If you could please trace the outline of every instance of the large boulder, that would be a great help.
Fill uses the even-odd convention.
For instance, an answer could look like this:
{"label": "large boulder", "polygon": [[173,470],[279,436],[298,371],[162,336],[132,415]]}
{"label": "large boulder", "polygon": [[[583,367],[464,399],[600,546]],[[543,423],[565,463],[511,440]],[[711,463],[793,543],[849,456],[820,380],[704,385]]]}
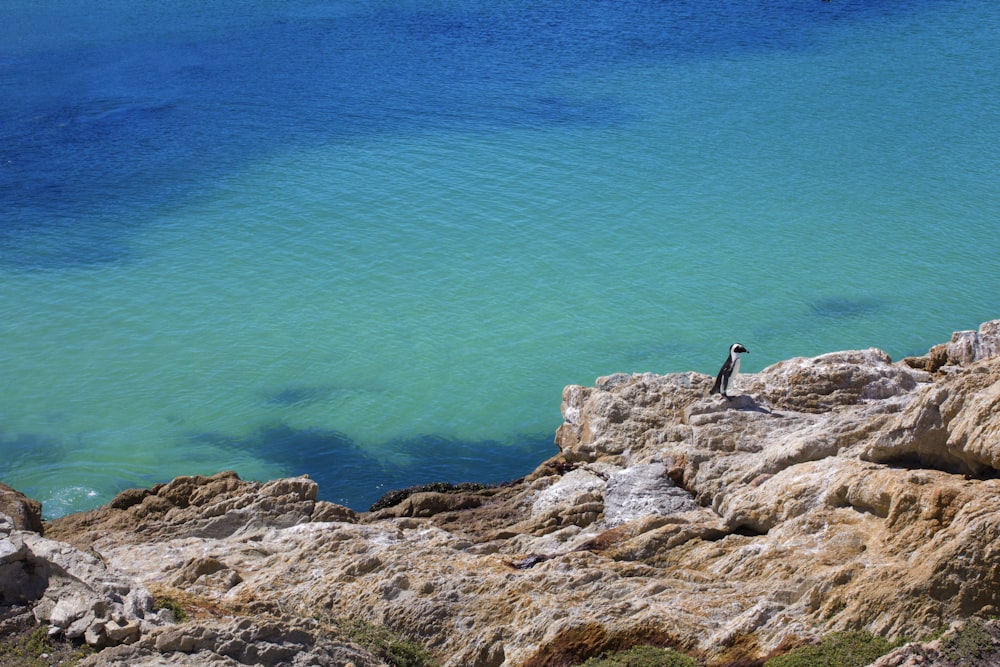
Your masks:
{"label": "large boulder", "polygon": [[22,531],[16,528],[12,519],[7,514],[0,514],[0,607],[8,607],[35,602],[42,596],[48,583],[48,567],[36,559],[25,542]]}
{"label": "large boulder", "polygon": [[43,524],[41,516],[42,508],[40,503],[28,497],[22,493],[0,482],[0,514],[6,515],[11,518],[14,527],[23,531],[31,531],[41,534],[43,530]]}

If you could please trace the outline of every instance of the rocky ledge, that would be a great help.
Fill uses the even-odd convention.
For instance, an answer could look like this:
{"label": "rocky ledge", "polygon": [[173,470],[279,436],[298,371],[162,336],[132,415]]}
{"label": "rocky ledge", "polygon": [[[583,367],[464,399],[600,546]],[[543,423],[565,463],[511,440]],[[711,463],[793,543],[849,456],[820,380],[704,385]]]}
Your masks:
{"label": "rocky ledge", "polygon": [[[106,507],[39,525],[37,505],[10,489],[0,490],[0,548],[1,620],[30,614],[51,631],[97,648],[82,665],[408,665],[359,640],[350,623],[387,628],[424,646],[444,666],[515,667],[574,665],[605,651],[648,643],[680,649],[706,665],[749,664],[838,630],[865,629],[891,639],[920,637],[961,620],[1000,613],[1000,319],[896,364],[877,348],[792,359],[735,379],[731,400],[707,395],[713,378],[698,373],[614,375],[564,390],[557,454],[522,480],[494,488],[462,486],[399,495],[393,505],[363,514],[318,500],[316,483],[305,477],[256,484],[225,472],[122,493]],[[905,647],[881,659],[880,665],[935,664],[933,643]],[[167,600],[190,616],[183,623],[153,600]],[[1000,635],[992,621],[987,637]]]}

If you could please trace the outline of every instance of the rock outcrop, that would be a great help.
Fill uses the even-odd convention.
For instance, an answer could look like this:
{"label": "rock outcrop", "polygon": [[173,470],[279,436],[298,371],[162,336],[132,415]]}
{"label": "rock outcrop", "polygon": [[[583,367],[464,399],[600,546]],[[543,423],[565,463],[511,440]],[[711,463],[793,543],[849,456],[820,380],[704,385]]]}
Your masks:
{"label": "rock outcrop", "polygon": [[209,477],[179,477],[166,484],[159,484],[150,489],[130,489],[119,494],[106,506],[90,512],[70,515],[50,524],[48,537],[90,546],[103,535],[130,535],[130,541],[154,541],[187,537],[217,539],[253,533],[263,528],[283,528],[311,521],[321,522],[328,521],[356,522],[357,516],[352,510],[324,501],[317,501],[318,485],[306,477],[276,480],[266,483],[242,481],[234,472],[228,471]]}
{"label": "rock outcrop", "polygon": [[138,640],[141,633],[167,621],[168,617],[154,613],[152,595],[135,580],[108,566],[99,553],[82,551],[68,544],[43,537],[36,533],[17,529],[7,515],[0,513],[0,606],[8,611],[29,608],[37,622],[48,625],[51,633],[82,641],[97,648]]}
{"label": "rock outcrop", "polygon": [[29,498],[22,493],[0,482],[0,515],[6,515],[11,519],[12,525],[15,529],[35,532],[41,534],[43,530],[42,513],[41,503]]}
{"label": "rock outcrop", "polygon": [[383,667],[387,664],[363,648],[348,641],[328,638],[317,623],[305,619],[287,620],[260,619],[244,616],[239,618],[199,620],[157,629],[143,636],[141,640],[107,649],[78,663],[78,667],[133,667],[137,665],[171,665],[175,667],[225,667],[239,665],[251,665],[267,667]]}
{"label": "rock outcrop", "polygon": [[[794,359],[734,379],[730,400],[708,394],[713,378],[698,373],[613,375],[564,390],[557,454],[522,480],[488,490],[464,487],[411,494],[390,507],[362,514],[317,500],[316,484],[304,477],[261,484],[239,480],[233,473],[176,479],[148,490],[128,490],[99,510],[59,519],[46,526],[45,539],[9,526],[4,569],[33,553],[45,562],[57,562],[53,539],[107,569],[73,576],[107,582],[101,590],[112,601],[103,627],[117,631],[138,617],[135,633],[90,657],[86,664],[379,664],[379,658],[327,630],[343,618],[360,619],[417,640],[447,666],[522,667],[573,665],[606,650],[648,643],[677,647],[712,665],[756,660],[835,630],[864,629],[893,638],[920,637],[953,622],[1000,612],[1000,323],[996,320],[930,350],[928,355],[896,363],[875,348]],[[181,625],[143,623],[150,610],[139,589],[181,600],[201,615]],[[37,582],[21,580],[41,619],[52,623]],[[931,643],[882,660],[899,666],[939,649]]]}

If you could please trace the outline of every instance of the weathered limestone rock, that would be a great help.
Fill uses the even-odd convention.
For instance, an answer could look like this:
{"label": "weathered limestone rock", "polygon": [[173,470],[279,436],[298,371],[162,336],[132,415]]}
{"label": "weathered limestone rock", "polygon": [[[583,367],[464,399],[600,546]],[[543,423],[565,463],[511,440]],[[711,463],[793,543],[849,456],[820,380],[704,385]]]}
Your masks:
{"label": "weathered limestone rock", "polygon": [[68,544],[44,538],[35,532],[17,530],[6,515],[0,515],[0,607],[30,607],[37,622],[49,624],[51,633],[64,635],[67,639],[82,639],[89,645],[100,648],[138,639],[142,624],[151,627],[160,621],[152,612],[153,601],[147,590],[133,580],[116,571],[110,570],[97,554],[84,552]]}
{"label": "weathered limestone rock", "polygon": [[43,532],[43,525],[41,517],[41,503],[32,499],[4,484],[0,483],[0,513],[9,516],[12,520],[13,526],[19,530],[27,530],[39,533]]}
{"label": "weathered limestone rock", "polygon": [[[1000,612],[1000,326],[997,320],[933,348],[927,356],[895,363],[879,350],[850,351],[784,361],[733,381],[730,400],[707,394],[713,379],[701,373],[609,375],[589,387],[568,386],[563,394],[564,423],[555,435],[559,452],[522,480],[497,489],[412,493],[393,506],[363,515],[316,500],[316,485],[305,477],[262,484],[240,481],[233,473],[177,479],[169,484],[121,493],[107,508],[54,521],[45,533],[99,554],[113,576],[76,562],[78,580],[99,581],[106,598],[128,598],[120,582],[135,579],[150,588],[176,591],[210,615],[167,630],[148,627],[140,620],[131,645],[103,650],[86,664],[228,664],[290,660],[286,648],[322,645],[324,633],[303,621],[322,625],[347,617],[387,626],[430,647],[447,667],[534,667],[576,664],[602,651],[643,642],[667,644],[699,654],[708,665],[761,657],[776,649],[838,630],[863,628],[892,637],[918,637],[954,621]],[[122,636],[131,619],[78,601],[77,590],[65,590],[57,599],[40,596],[41,617],[55,619],[70,633]],[[43,538],[0,530],[0,568],[21,563]],[[315,665],[336,654],[361,666],[367,658],[339,644],[318,651]],[[932,655],[933,645],[883,667]]]}
{"label": "weathered limestone rock", "polygon": [[689,493],[673,484],[667,475],[666,466],[660,463],[633,466],[616,472],[609,476],[604,489],[604,507],[605,521],[610,528],[652,515],[669,516],[700,509],[700,507]]}
{"label": "weathered limestone rock", "polygon": [[910,357],[903,360],[907,365],[933,372],[941,370],[949,371],[949,367],[960,367],[1000,355],[1000,320],[995,320],[981,324],[979,331],[961,331],[953,333],[951,341],[932,347],[926,356],[918,357]]}
{"label": "weathered limestone rock", "polygon": [[905,394],[915,388],[921,376],[907,366],[894,365],[887,354],[873,348],[862,351],[836,352],[809,359],[797,358],[777,363],[756,376],[743,391],[774,408],[810,413],[824,413],[841,406],[854,405],[863,400],[887,399]]}
{"label": "weathered limestone rock", "polygon": [[70,639],[83,638],[90,646],[100,647],[137,639],[142,625],[153,627],[163,621],[153,612],[153,599],[148,591],[131,578],[109,568],[99,554],[84,552],[63,542],[58,542],[29,533],[23,533],[24,538],[35,563],[43,563],[48,572],[47,585],[43,595],[34,606],[35,617],[40,622],[49,624],[52,632],[60,632]]}
{"label": "weathered limestone rock", "polygon": [[364,649],[345,640],[333,640],[326,637],[317,624],[304,621],[293,622],[255,618],[242,618],[230,620],[196,621],[182,625],[159,628],[143,637],[141,641],[128,645],[121,645],[88,657],[77,664],[81,667],[205,667],[247,665],[262,667],[383,667],[387,664]]}
{"label": "weathered limestone rock", "polygon": [[927,466],[972,475],[994,475],[1000,468],[1000,422],[993,418],[1000,410],[1000,388],[995,364],[975,364],[964,372],[950,373],[940,380],[923,388],[865,451],[864,458],[882,463],[907,462],[921,462]]}
{"label": "weathered limestone rock", "polygon": [[48,573],[44,563],[37,563],[24,541],[22,532],[15,527],[12,518],[5,514],[0,514],[0,607],[29,603],[36,601],[40,598],[47,584]]}
{"label": "weathered limestone rock", "polygon": [[150,489],[129,489],[119,494],[106,506],[92,512],[71,515],[53,523],[49,528],[51,538],[90,541],[101,531],[124,532],[150,540],[164,537],[193,536],[219,538],[230,536],[238,532],[252,533],[268,527],[289,526],[319,518],[355,521],[357,516],[351,510],[317,499],[318,485],[307,477],[276,480],[264,484],[240,480],[236,473],[229,471],[210,476],[179,477],[167,484],[159,484]]}

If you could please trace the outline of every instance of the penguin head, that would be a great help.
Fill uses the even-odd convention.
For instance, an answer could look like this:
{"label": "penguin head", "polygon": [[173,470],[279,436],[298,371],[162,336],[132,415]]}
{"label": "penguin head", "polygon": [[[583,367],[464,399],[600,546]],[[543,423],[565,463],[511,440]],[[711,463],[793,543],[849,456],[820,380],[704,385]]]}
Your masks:
{"label": "penguin head", "polygon": [[735,356],[741,353],[745,353],[749,354],[749,350],[745,348],[742,344],[738,343],[734,343],[730,348],[730,352],[731,356]]}

